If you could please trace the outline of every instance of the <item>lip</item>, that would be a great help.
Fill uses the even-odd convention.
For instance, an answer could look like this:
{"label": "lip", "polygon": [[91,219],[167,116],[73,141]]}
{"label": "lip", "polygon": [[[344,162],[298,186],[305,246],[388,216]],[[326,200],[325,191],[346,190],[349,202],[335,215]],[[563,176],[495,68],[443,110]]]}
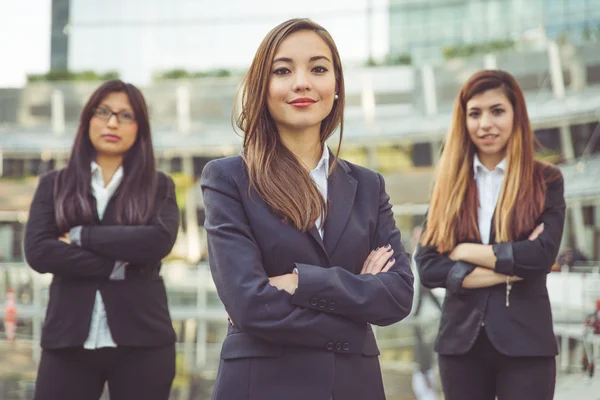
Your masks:
{"label": "lip", "polygon": [[303,98],[298,98],[293,100],[287,103],[295,107],[300,108],[305,108],[311,106],[311,105],[316,103],[316,100],[309,98],[305,97],[301,97]]}
{"label": "lip", "polygon": [[489,145],[494,144],[494,143],[499,137],[499,135],[495,134],[490,138],[485,138],[487,135],[479,137],[478,140],[484,145]]}
{"label": "lip", "polygon": [[116,142],[120,141],[121,138],[119,136],[111,134],[103,134],[102,137],[105,141],[112,142]]}

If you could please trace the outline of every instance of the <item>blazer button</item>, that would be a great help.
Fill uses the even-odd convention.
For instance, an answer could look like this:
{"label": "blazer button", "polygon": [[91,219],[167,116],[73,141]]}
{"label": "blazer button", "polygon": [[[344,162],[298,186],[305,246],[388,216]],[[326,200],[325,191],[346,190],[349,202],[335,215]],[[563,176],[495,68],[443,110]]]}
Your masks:
{"label": "blazer button", "polygon": [[334,343],[333,342],[329,342],[328,344],[327,342],[326,349],[330,351],[333,350],[334,346]]}
{"label": "blazer button", "polygon": [[319,304],[318,304],[320,308],[322,308],[326,307],[327,303],[325,300],[323,300],[319,301]]}
{"label": "blazer button", "polygon": [[331,302],[328,304],[328,308],[330,311],[334,311],[335,309],[335,302]]}
{"label": "blazer button", "polygon": [[345,342],[343,345],[343,350],[345,351],[349,351],[350,349],[350,344],[349,342]]}
{"label": "blazer button", "polygon": [[313,306],[316,306],[318,303],[318,299],[315,297],[314,297],[310,300],[310,304]]}
{"label": "blazer button", "polygon": [[335,347],[337,351],[343,350],[342,349],[342,343],[338,342],[339,343],[336,343]]}

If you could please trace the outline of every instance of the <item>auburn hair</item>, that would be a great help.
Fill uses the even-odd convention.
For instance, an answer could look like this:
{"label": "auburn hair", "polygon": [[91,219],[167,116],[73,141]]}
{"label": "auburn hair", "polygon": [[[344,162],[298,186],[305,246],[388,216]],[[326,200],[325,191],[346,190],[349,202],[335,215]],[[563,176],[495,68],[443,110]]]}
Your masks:
{"label": "auburn hair", "polygon": [[323,27],[308,19],[291,19],[273,28],[262,41],[245,77],[238,95],[241,99],[241,112],[236,121],[237,127],[244,133],[242,155],[249,174],[250,189],[254,189],[265,202],[285,221],[292,224],[301,231],[309,231],[320,216],[326,216],[327,205],[307,171],[295,155],[283,144],[273,119],[268,110],[267,100],[273,60],[280,45],[288,36],[298,31],[307,30],[316,33],[328,46],[332,53],[338,98],[328,116],[321,122],[320,141],[322,148],[338,126],[340,135],[337,151],[331,163],[330,171],[334,166],[340,150],[343,133],[344,91],[343,71],[338,50],[332,37]]}
{"label": "auburn hair", "polygon": [[450,253],[459,242],[481,240],[477,216],[479,201],[473,166],[473,161],[477,150],[468,133],[466,125],[466,103],[474,96],[493,89],[501,89],[513,107],[514,113],[514,127],[506,147],[507,168],[496,207],[493,221],[495,240],[501,242],[520,240],[527,237],[534,229],[543,210],[546,192],[546,177],[549,170],[551,179],[558,178],[558,172],[549,164],[535,160],[535,136],[529,121],[526,105],[522,91],[514,77],[505,71],[497,70],[486,70],[476,73],[468,79],[461,89],[455,102],[451,124],[437,168],[435,181],[427,217],[427,227],[421,239],[422,245],[435,245],[440,253]]}

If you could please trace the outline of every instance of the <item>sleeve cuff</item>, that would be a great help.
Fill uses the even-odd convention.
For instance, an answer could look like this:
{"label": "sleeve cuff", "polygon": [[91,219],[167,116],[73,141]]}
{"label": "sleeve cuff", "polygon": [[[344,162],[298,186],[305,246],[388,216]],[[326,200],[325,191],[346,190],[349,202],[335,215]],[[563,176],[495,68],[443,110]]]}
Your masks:
{"label": "sleeve cuff", "polygon": [[122,261],[116,260],[113,269],[109,279],[112,280],[124,280],[125,278],[125,268],[127,264],[127,263]]}
{"label": "sleeve cuff", "polygon": [[450,270],[447,276],[446,281],[446,288],[451,292],[456,294],[463,293],[465,290],[462,285],[464,280],[466,276],[472,272],[476,267],[472,264],[461,261],[457,261],[454,265]]}
{"label": "sleeve cuff", "polygon": [[493,250],[496,257],[496,262],[494,268],[495,272],[510,276],[514,276],[514,257],[513,252],[512,243],[501,243],[492,245]]}
{"label": "sleeve cuff", "polygon": [[80,247],[81,247],[81,236],[82,226],[75,226],[70,229],[69,234],[69,239],[71,243]]}

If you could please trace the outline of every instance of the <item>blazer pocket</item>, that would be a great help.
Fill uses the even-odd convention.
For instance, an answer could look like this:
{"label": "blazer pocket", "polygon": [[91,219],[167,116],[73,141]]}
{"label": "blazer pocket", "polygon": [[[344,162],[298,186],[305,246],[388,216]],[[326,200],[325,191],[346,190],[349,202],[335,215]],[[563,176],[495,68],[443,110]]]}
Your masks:
{"label": "blazer pocket", "polygon": [[221,358],[225,360],[255,357],[279,357],[282,353],[282,345],[267,342],[253,337],[244,333],[234,333],[226,337],[223,344],[221,352]]}

